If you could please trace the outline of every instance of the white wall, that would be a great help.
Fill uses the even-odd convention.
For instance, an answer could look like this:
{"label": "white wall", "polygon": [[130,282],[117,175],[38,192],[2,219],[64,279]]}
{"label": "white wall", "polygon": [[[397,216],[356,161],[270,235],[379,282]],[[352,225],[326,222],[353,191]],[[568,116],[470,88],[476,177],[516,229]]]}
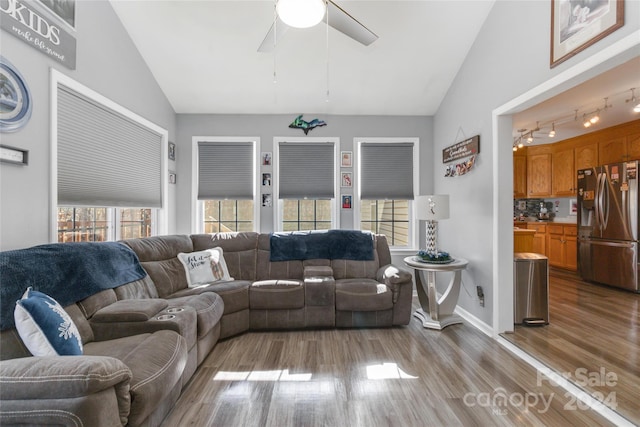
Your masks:
{"label": "white wall", "polygon": [[[463,277],[468,292],[461,291],[459,305],[486,324],[493,325],[493,297],[500,282],[500,293],[508,294],[505,289],[512,286],[512,164],[510,115],[505,115],[496,121],[497,136],[493,131],[493,111],[572,68],[639,29],[640,2],[627,0],[624,27],[554,69],[549,68],[550,3],[546,1],[497,1],[461,69],[434,119],[434,184],[436,193],[451,194],[451,219],[440,222],[439,246],[467,259],[471,262]],[[480,153],[474,171],[462,177],[444,178],[440,155],[441,149],[461,139],[456,137],[461,128],[467,137],[480,134]],[[573,79],[539,91],[541,96],[527,95],[509,114],[532,105],[588,78],[610,66],[617,65],[621,59],[617,58],[590,69]],[[474,285],[482,285],[485,293],[485,308],[479,306]],[[498,151],[494,153],[493,138],[498,140]],[[501,300],[502,305],[511,303],[508,297]],[[640,54],[636,47],[635,52],[627,52],[626,56]],[[439,290],[445,283],[438,283]]]}
{"label": "white wall", "polygon": [[[192,212],[190,179],[192,172],[192,136],[240,136],[261,138],[261,152],[274,152],[273,137],[305,137],[301,129],[291,129],[287,127],[299,113],[287,115],[178,115],[177,123],[178,127],[176,160],[178,164],[177,197],[178,233],[191,233],[190,220]],[[418,137],[420,141],[420,192],[425,195],[433,189],[432,156],[433,158],[432,118],[415,116],[340,116],[305,113],[304,119],[309,120],[318,118],[326,122],[327,126],[316,128],[309,132],[308,137],[340,137],[340,151],[354,151],[354,137]],[[261,232],[273,232],[273,223],[274,208],[261,208]],[[352,210],[340,210],[340,220],[341,228],[354,228],[353,208]],[[342,191],[346,194],[353,193],[349,191]]]}
{"label": "white wall", "polygon": [[[76,5],[76,15],[77,63],[76,70],[71,70],[52,60],[3,30],[0,35],[2,43],[2,55],[16,67],[25,79],[33,97],[33,114],[27,125],[17,132],[0,134],[2,144],[29,150],[29,166],[0,164],[0,250],[20,248],[49,242],[49,235],[50,163],[50,94],[49,74],[52,67],[159,126],[168,130],[171,141],[175,134],[175,113],[119,21],[109,2],[105,1],[78,1]],[[169,233],[175,230],[174,186],[170,186],[168,205],[169,211]]]}

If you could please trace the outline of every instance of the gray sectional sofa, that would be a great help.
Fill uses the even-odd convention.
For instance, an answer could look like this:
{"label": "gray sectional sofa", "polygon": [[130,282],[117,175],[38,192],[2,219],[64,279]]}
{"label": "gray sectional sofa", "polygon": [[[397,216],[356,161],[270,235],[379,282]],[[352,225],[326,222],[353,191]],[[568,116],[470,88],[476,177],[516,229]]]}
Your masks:
{"label": "gray sectional sofa", "polygon": [[[410,272],[392,265],[387,239],[382,235],[370,235],[371,257],[365,260],[355,259],[328,246],[324,252],[311,250],[317,244],[323,246],[327,238],[322,232],[295,249],[309,250],[303,259],[273,260],[273,235],[250,232],[163,236],[126,240],[121,242],[133,251],[147,275],[142,278],[98,292],[63,307],[77,325],[84,347],[84,355],[33,357],[13,327],[0,331],[0,425],[14,425],[155,426],[161,424],[191,377],[219,340],[250,330],[351,327],[384,327],[409,324],[411,310],[412,278]],[[231,279],[190,287],[178,254],[195,252],[217,247],[222,248]],[[13,310],[15,303],[3,294],[2,311]],[[293,246],[285,241],[286,249]]]}

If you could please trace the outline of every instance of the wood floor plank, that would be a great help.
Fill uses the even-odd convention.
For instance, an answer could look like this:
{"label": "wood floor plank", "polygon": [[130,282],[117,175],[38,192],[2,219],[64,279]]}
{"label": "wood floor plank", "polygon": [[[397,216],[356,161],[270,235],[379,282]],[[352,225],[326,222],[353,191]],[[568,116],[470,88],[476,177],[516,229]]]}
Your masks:
{"label": "wood floor plank", "polygon": [[[372,329],[345,329],[263,332],[250,332],[220,342],[198,369],[162,426],[278,426],[437,426],[590,425],[607,426],[611,424],[591,410],[566,410],[569,399],[560,388],[544,382],[540,385],[535,370],[506,350],[498,343],[468,324],[451,325],[442,331],[424,329],[416,318],[407,327]],[[419,306],[416,298],[414,309]]]}
{"label": "wood floor plank", "polygon": [[[554,370],[571,376],[575,384],[590,394],[603,398],[609,397],[612,408],[634,424],[640,424],[640,407],[637,402],[640,395],[640,320],[638,315],[640,306],[640,295],[626,291],[582,281],[573,273],[551,268],[549,278],[549,298],[550,324],[543,327],[530,327],[516,326],[514,334],[504,334],[505,338]],[[609,374],[615,374],[616,381],[607,381],[603,378]]]}

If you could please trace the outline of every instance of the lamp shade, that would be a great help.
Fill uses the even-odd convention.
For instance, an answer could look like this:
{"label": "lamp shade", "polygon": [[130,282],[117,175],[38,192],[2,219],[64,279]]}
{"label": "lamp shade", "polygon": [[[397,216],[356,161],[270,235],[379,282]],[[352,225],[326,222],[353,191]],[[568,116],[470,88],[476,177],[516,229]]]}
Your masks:
{"label": "lamp shade", "polygon": [[449,218],[449,195],[422,195],[416,197],[416,202],[417,218],[420,220],[440,220]]}
{"label": "lamp shade", "polygon": [[325,0],[278,0],[276,6],[277,13],[280,19],[288,26],[298,28],[307,28],[315,26],[323,19],[326,9]]}

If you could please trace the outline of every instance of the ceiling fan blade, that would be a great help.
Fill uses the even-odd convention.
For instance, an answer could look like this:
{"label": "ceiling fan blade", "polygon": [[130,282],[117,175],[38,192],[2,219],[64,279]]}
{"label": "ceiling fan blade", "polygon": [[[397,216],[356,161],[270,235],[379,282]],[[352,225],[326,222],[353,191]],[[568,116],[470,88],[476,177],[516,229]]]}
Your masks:
{"label": "ceiling fan blade", "polygon": [[[353,17],[347,12],[331,0],[327,0],[327,4],[330,26],[362,44],[367,46],[377,40],[378,36]],[[326,17],[322,20],[326,23]]]}
{"label": "ceiling fan blade", "polygon": [[272,25],[264,39],[258,48],[258,52],[268,53],[273,51],[275,46],[280,38],[285,34],[290,27],[285,24],[277,16]]}

